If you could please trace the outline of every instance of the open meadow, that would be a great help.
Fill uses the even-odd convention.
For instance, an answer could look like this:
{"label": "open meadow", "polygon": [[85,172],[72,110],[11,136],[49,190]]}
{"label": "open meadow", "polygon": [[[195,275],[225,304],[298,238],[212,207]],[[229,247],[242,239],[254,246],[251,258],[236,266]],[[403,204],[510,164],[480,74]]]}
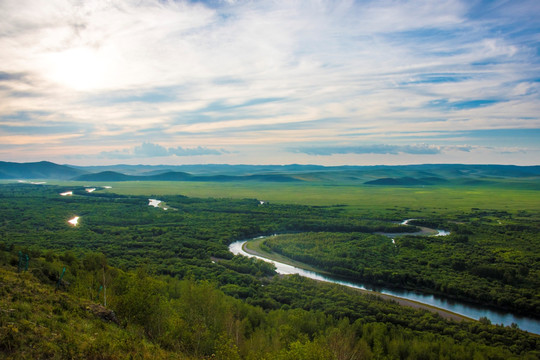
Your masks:
{"label": "open meadow", "polygon": [[540,190],[521,188],[513,183],[509,187],[502,183],[491,185],[463,186],[410,186],[406,187],[355,185],[335,183],[307,182],[298,183],[242,182],[189,182],[167,181],[89,182],[53,182],[51,184],[82,186],[112,186],[102,192],[123,195],[152,196],[175,195],[184,195],[190,197],[211,198],[255,199],[263,201],[286,204],[321,206],[346,205],[352,208],[367,210],[381,210],[395,208],[408,208],[415,212],[424,211],[428,212],[469,211],[473,208],[492,209],[511,211],[525,210],[535,212],[540,212]]}
{"label": "open meadow", "polygon": [[[119,343],[146,344],[140,351],[184,358],[220,353],[222,358],[249,358],[263,353],[282,358],[295,358],[294,351],[326,352],[324,358],[332,359],[345,349],[330,344],[348,334],[351,347],[361,349],[364,358],[440,356],[535,359],[538,355],[539,337],[520,330],[516,323],[506,327],[493,325],[488,318],[458,322],[446,319],[433,312],[385,301],[378,297],[296,276],[276,276],[272,264],[229,253],[228,245],[237,240],[278,233],[283,235],[259,242],[258,246],[300,266],[375,286],[416,291],[528,317],[534,323],[540,316],[540,219],[540,191],[501,184],[428,186],[382,186],[316,181],[292,183],[261,182],[157,181],[96,182],[46,180],[46,184],[4,182],[0,187],[1,218],[0,262],[4,281],[2,307],[22,310],[0,314],[0,337],[10,358],[17,358],[21,351],[36,355],[58,351],[86,358],[104,348],[111,357],[127,355]],[[119,317],[102,330],[113,337],[71,339],[62,322],[80,307],[93,308],[106,305]],[[30,315],[27,308],[19,304],[21,294],[42,309],[51,308],[40,299],[33,299],[17,279],[16,269],[21,267],[21,254],[29,255],[29,266],[23,281],[39,291],[44,299],[58,297],[51,290],[59,286],[69,297],[54,320],[46,320],[46,309]],[[90,330],[98,325],[104,310],[76,315]],[[414,234],[420,226],[449,230],[451,235],[437,237]],[[40,335],[26,325],[25,317],[36,323],[46,323],[49,332]],[[71,347],[67,349],[54,343],[52,334],[61,333]],[[287,333],[274,336],[285,326],[291,327]],[[380,233],[396,234],[394,241]],[[399,224],[405,219],[412,219],[407,226]],[[158,199],[167,205],[155,208]],[[106,301],[101,288],[107,287]],[[29,340],[18,340],[21,333]],[[67,222],[77,216],[79,222]]]}

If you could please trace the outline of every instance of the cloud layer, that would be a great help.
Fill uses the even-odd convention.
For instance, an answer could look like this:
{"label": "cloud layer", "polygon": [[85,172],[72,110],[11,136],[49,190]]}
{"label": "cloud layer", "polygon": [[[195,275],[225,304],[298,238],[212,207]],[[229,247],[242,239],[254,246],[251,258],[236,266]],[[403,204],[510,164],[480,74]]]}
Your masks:
{"label": "cloud layer", "polygon": [[[473,162],[538,163],[539,145],[531,144],[525,130],[537,131],[540,127],[540,36],[540,4],[536,1],[330,1],[267,1],[259,0],[217,1],[91,1],[53,0],[38,3],[28,0],[7,0],[0,2],[3,19],[0,23],[0,158],[17,161],[48,159],[58,161],[82,154],[88,163],[142,157],[149,161],[220,162],[290,163],[319,161],[316,156],[326,152],[328,162],[367,163],[366,155],[385,155],[375,160],[390,163],[425,161],[423,155],[431,155],[431,162]],[[485,136],[491,131],[507,131],[515,136]]]}
{"label": "cloud layer", "polygon": [[440,154],[441,150],[440,147],[429,145],[396,145],[374,144],[376,145],[364,146],[330,147],[316,147],[292,149],[295,151],[311,155],[323,155],[346,154],[391,154],[396,155],[400,153],[413,154]]}
{"label": "cloud layer", "polygon": [[101,157],[112,159],[135,159],[159,157],[182,156],[188,156],[219,155],[227,151],[206,148],[201,146],[194,148],[183,148],[179,146],[175,148],[166,148],[160,145],[147,142],[145,142],[140,145],[136,146],[132,149],[127,149],[111,151],[105,151],[100,153]]}

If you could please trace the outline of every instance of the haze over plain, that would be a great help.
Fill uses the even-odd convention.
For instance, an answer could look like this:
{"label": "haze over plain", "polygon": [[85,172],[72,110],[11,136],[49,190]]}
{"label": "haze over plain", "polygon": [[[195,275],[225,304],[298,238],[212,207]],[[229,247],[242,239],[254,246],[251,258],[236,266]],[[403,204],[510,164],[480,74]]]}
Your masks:
{"label": "haze over plain", "polygon": [[53,0],[45,2],[7,0],[0,2],[0,99],[0,159],[10,161],[50,161],[83,165],[124,164],[199,164],[212,163],[353,165],[429,163],[490,163],[528,165],[538,164],[539,155],[540,3],[536,1],[234,1],[86,1]]}

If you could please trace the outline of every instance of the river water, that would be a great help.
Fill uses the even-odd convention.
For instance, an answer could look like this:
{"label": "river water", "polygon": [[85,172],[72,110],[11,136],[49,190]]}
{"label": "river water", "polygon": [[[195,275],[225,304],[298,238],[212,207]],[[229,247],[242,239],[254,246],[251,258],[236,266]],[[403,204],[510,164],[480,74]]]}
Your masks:
{"label": "river water", "polygon": [[477,320],[482,317],[486,317],[494,324],[502,324],[509,327],[512,323],[517,324],[520,329],[536,334],[540,334],[540,320],[530,318],[488,308],[473,304],[448,299],[438,296],[411,291],[371,287],[367,285],[349,281],[345,281],[318,273],[250,254],[243,250],[243,245],[248,241],[244,240],[235,242],[229,245],[229,250],[234,254],[257,258],[272,263],[276,266],[276,272],[280,274],[296,274],[313,279],[342,285],[354,288],[373,291],[415,301],[443,309]]}

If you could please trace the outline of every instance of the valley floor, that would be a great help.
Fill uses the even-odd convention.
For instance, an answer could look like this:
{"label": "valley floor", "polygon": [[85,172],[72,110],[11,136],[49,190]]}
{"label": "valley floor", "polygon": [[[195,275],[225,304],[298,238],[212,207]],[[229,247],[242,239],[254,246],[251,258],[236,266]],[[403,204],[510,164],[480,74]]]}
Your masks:
{"label": "valley floor", "polygon": [[[427,310],[438,314],[445,319],[456,321],[473,320],[465,316],[442,309],[425,304],[420,303],[415,301],[402,298],[369,290],[359,289],[354,289],[361,293],[375,295],[386,300],[395,302],[401,305],[417,309]],[[263,238],[244,243],[243,250],[249,254],[274,261],[280,262],[307,270],[322,273],[326,273],[316,269],[309,265],[293,260],[284,257],[278,254],[263,250],[260,245],[265,239]]]}

